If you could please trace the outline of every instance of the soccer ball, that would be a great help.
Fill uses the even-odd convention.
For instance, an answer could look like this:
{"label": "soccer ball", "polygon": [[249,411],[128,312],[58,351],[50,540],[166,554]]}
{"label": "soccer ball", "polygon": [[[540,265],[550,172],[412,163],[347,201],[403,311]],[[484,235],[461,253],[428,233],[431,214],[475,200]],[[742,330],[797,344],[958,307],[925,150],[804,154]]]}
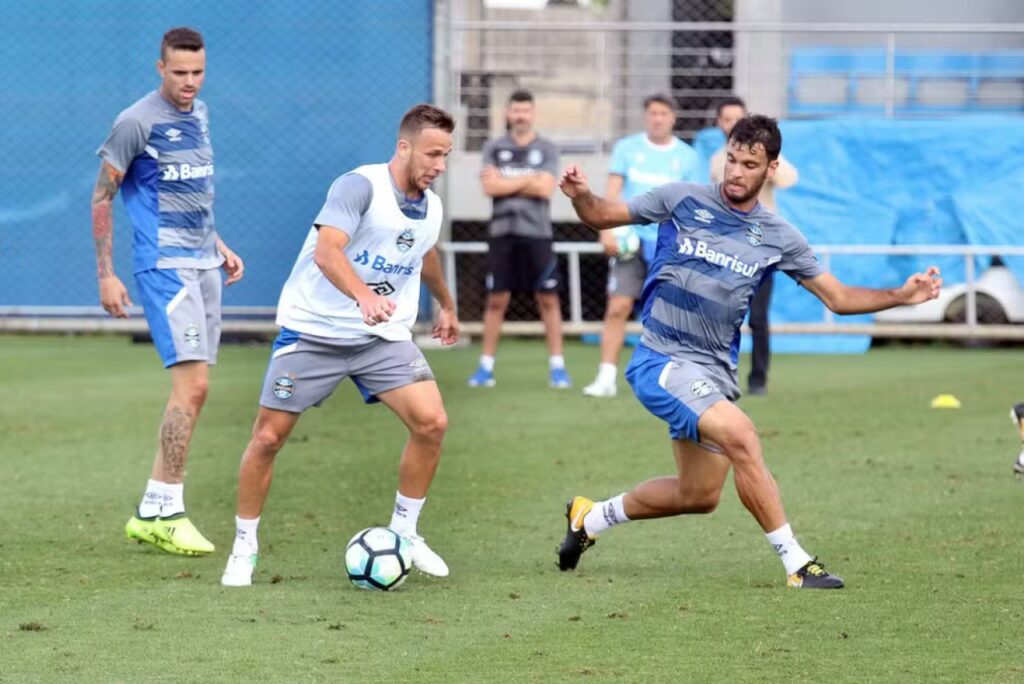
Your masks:
{"label": "soccer ball", "polygon": [[408,541],[387,527],[371,527],[358,532],[349,542],[346,548],[345,559],[348,578],[358,587],[371,590],[391,591],[398,588],[405,580],[411,566],[411,553]]}
{"label": "soccer ball", "polygon": [[633,259],[639,251],[641,246],[640,238],[631,226],[624,226],[614,229],[614,235],[618,249],[617,259],[621,261],[627,261]]}

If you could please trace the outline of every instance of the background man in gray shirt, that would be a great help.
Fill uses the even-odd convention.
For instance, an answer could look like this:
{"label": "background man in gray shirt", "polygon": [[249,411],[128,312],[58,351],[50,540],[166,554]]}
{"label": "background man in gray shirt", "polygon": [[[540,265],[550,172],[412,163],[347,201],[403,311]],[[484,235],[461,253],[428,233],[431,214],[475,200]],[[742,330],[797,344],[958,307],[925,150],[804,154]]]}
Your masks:
{"label": "background man in gray shirt", "polygon": [[506,111],[508,130],[506,135],[488,142],[484,149],[481,179],[484,192],[493,199],[493,213],[489,235],[488,272],[486,279],[488,294],[484,317],[484,337],[480,365],[467,383],[473,387],[490,387],[496,385],[493,370],[504,317],[513,291],[534,294],[545,331],[549,350],[550,386],[559,389],[569,388],[571,381],[565,369],[562,353],[562,318],[558,293],[560,282],[557,259],[552,248],[552,230],[550,216],[550,198],[557,184],[558,152],[554,144],[540,136],[534,128],[535,108],[532,93],[518,89],[510,97]]}

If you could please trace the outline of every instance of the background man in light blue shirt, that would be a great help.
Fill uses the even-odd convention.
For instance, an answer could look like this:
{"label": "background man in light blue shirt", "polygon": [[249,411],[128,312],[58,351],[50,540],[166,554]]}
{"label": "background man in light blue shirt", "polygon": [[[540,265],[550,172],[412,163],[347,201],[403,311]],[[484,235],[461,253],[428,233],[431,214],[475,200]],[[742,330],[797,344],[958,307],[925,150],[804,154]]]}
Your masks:
{"label": "background man in light blue shirt", "polygon": [[[699,156],[694,149],[673,135],[676,118],[672,101],[667,95],[655,94],[644,99],[645,131],[628,136],[617,142],[613,150],[607,185],[607,195],[610,200],[630,200],[656,187],[678,181],[695,181],[698,177]],[[625,226],[601,233],[600,239],[609,258],[608,296],[601,340],[601,360],[595,381],[583,389],[586,396],[611,397],[616,395],[617,362],[624,342],[626,324],[632,313],[635,301],[640,294],[655,248],[658,227],[654,224]]]}

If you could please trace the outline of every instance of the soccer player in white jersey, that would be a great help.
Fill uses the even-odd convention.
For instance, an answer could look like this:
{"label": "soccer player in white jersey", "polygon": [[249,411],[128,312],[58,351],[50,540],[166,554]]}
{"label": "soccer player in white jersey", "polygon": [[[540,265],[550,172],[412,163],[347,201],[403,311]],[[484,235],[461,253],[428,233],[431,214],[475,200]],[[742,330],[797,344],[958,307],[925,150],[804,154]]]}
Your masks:
{"label": "soccer player in white jersey", "polygon": [[206,104],[196,98],[205,79],[205,49],[201,34],[184,26],[165,33],[157,66],[162,85],[120,113],[98,153],[102,160],[92,203],[93,227],[101,305],[112,316],[125,319],[130,302],[127,290],[115,273],[112,258],[113,200],[119,189],[134,230],[133,272],[153,341],[171,377],[171,390],[160,428],[157,453],[142,500],[124,529],[127,537],[177,555],[202,555],[215,549],[185,515],[183,480],[191,436],[206,398],[210,365],[215,364],[220,336],[222,278],[220,268],[226,270],[228,286],[243,277],[244,263],[220,238],[214,224],[214,167]]}
{"label": "soccer player in white jersey", "polygon": [[629,491],[599,503],[578,495],[567,504],[568,530],[558,553],[561,570],[575,569],[582,554],[605,529],[630,521],[711,512],[717,507],[730,467],[740,500],[760,525],[783,565],[789,586],[813,589],[842,588],[843,580],[831,574],[799,544],[786,517],[776,483],[766,465],[757,432],[750,418],[734,403],[740,396],[737,379],[739,330],[756,288],[776,269],[782,270],[837,314],[867,313],[937,298],[941,285],[937,267],[911,276],[901,288],[873,289],[846,285],[822,269],[805,237],[785,220],[763,208],[758,199],[763,185],[775,173],[783,139],[774,119],[752,115],[737,123],[730,134],[722,184],[670,183],[626,202],[611,202],[593,195],[580,168],[570,165],[560,183],[582,221],[599,231],[638,222],[659,224],[657,249],[643,293],[643,335],[625,374],[643,406],[667,423],[677,470],[675,475],[646,480]]}
{"label": "soccer player in white jersey", "polygon": [[221,581],[224,586],[251,586],[258,553],[257,529],[270,485],[275,458],[303,411],[321,404],[347,376],[352,379],[367,403],[382,402],[400,418],[410,433],[399,463],[398,490],[389,527],[410,542],[413,565],[426,574],[444,578],[450,571],[442,558],[429,548],[417,530],[417,522],[438,463],[448,419],[430,365],[412,340],[411,328],[417,316],[421,278],[441,306],[433,333],[445,345],[456,343],[459,333],[455,306],[445,283],[436,244],[442,220],[441,200],[428,188],[445,170],[455,123],[448,112],[424,103],[409,109],[400,123],[395,153],[389,163],[360,167],[338,178],[330,188],[325,204],[314,221],[279,300],[277,321],[281,328],[264,381],[258,415],[240,466],[235,542]]}

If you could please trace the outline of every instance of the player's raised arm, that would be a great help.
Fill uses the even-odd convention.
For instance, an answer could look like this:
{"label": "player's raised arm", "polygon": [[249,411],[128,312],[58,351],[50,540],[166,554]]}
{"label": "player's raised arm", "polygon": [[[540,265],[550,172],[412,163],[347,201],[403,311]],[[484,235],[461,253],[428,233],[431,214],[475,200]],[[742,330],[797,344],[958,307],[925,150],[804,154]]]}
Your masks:
{"label": "player's raised arm", "polygon": [[581,168],[574,164],[566,168],[559,184],[562,191],[572,202],[573,207],[580,219],[588,225],[597,230],[602,230],[630,224],[635,222],[625,201],[611,202],[592,193],[589,188],[588,181]]}
{"label": "player's raised arm", "polygon": [[372,326],[389,320],[396,307],[393,301],[374,292],[360,278],[343,252],[349,241],[349,236],[343,229],[320,224],[314,256],[314,262],[328,280],[338,289],[357,303],[366,324]]}
{"label": "player's raised arm", "polygon": [[801,285],[816,296],[832,311],[839,314],[871,313],[899,306],[917,304],[937,298],[942,284],[939,269],[933,265],[922,273],[917,273],[909,277],[901,288],[876,289],[845,285],[830,273],[823,273],[815,277],[801,281]]}
{"label": "player's raised arm", "polygon": [[424,255],[421,274],[422,280],[439,304],[440,309],[433,330],[433,337],[440,340],[445,345],[451,345],[458,341],[459,335],[459,326],[455,303],[449,292],[445,281],[440,257],[436,245]]}
{"label": "player's raised arm", "polygon": [[126,308],[132,306],[127,290],[115,273],[112,254],[113,222],[113,201],[124,178],[125,174],[105,160],[101,162],[98,176],[92,199],[92,222],[97,264],[97,275],[99,286],[101,306],[112,316],[120,318],[128,318]]}

